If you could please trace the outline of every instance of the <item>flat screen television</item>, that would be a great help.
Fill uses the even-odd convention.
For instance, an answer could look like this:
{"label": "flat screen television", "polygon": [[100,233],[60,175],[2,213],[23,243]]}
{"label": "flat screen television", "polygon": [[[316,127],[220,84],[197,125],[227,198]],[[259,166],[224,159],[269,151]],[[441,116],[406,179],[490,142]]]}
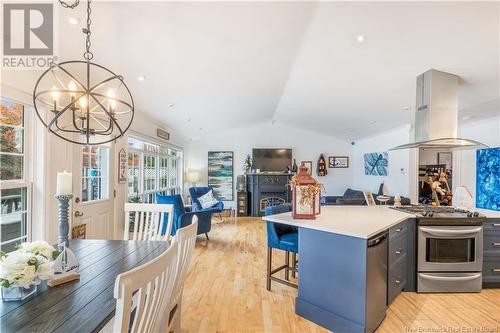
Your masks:
{"label": "flat screen television", "polygon": [[253,169],[260,169],[261,172],[283,172],[287,170],[287,166],[292,166],[292,149],[286,149],[268,148],[256,149],[254,148],[252,152],[252,157]]}

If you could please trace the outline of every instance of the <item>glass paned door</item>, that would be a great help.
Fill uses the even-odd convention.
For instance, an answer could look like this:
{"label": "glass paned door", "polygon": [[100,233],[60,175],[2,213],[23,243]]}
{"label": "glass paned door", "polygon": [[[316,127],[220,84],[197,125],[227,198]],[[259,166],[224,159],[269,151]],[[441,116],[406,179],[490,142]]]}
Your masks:
{"label": "glass paned door", "polygon": [[82,202],[107,199],[108,197],[108,185],[109,181],[108,177],[109,163],[109,148],[105,147],[87,146],[82,146]]}

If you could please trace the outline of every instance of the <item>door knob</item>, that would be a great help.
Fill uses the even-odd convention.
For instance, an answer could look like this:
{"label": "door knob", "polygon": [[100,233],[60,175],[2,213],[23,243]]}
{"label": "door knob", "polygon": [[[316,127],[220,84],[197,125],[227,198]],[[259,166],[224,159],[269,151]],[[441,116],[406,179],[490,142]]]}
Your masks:
{"label": "door knob", "polygon": [[75,216],[76,217],[80,217],[84,215],[85,214],[81,212],[77,210],[77,212],[76,210],[74,214]]}

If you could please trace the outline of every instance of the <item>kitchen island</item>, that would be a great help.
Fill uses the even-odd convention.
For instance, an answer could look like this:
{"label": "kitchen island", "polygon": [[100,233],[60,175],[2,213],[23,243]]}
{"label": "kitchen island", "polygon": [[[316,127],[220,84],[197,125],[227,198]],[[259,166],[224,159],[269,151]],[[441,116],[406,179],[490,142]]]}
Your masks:
{"label": "kitchen island", "polygon": [[[391,209],[386,206],[324,206],[316,220],[295,220],[289,212],[263,217],[264,220],[299,227],[299,270],[298,293],[296,300],[296,313],[301,316],[335,332],[373,332],[384,318],[387,302],[387,274],[388,270],[387,253],[387,240],[393,236],[388,231],[392,228],[401,231],[405,222],[414,220],[415,215]],[[378,252],[373,250],[380,246]]]}

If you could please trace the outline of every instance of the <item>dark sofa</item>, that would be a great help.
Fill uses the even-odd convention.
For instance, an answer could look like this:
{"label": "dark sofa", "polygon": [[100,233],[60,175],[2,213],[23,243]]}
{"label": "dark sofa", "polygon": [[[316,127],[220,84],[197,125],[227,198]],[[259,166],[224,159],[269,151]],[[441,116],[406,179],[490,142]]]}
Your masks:
{"label": "dark sofa", "polygon": [[[366,201],[364,197],[363,191],[355,190],[348,188],[342,196],[326,196],[322,197],[322,202],[321,200],[322,205],[366,205]],[[401,197],[401,205],[408,205],[411,203],[409,198]],[[391,197],[387,203],[387,205],[394,205],[394,197]],[[377,194],[373,194],[373,197],[377,205],[381,204],[377,199]]]}

